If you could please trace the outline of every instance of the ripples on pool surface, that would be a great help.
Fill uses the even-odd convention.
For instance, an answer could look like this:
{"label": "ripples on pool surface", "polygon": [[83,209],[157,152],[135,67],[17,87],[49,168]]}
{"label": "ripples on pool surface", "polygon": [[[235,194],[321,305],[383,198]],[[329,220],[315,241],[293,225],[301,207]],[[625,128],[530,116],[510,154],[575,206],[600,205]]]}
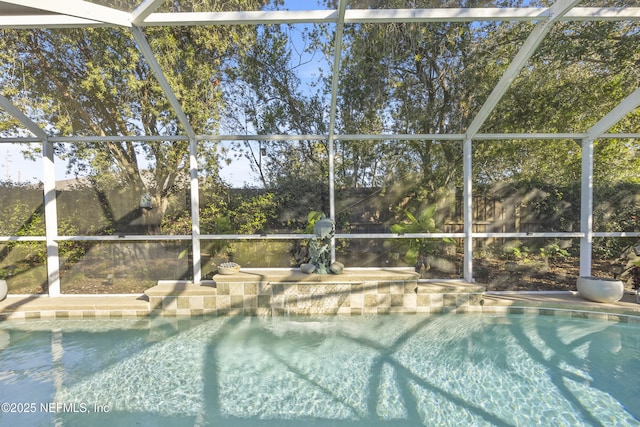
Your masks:
{"label": "ripples on pool surface", "polygon": [[0,402],[4,403],[0,418],[0,426],[40,425],[143,426],[277,426],[288,425],[345,426],[452,426],[493,425],[516,426],[551,425],[640,425],[640,325],[553,316],[501,316],[459,315],[295,318],[234,317],[185,319],[42,321],[0,323]]}

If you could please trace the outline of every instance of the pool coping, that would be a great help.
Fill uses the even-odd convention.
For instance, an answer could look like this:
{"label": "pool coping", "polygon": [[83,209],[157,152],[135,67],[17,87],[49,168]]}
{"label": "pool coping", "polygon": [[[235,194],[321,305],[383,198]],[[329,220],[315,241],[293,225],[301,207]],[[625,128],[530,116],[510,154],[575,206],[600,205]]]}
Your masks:
{"label": "pool coping", "polygon": [[[574,291],[558,292],[484,292],[480,306],[449,307],[431,314],[444,313],[469,313],[493,315],[514,314],[525,314],[578,317],[630,323],[640,323],[640,304],[635,302],[636,295],[627,291],[620,301],[613,303],[598,303],[585,300]],[[129,317],[140,318],[151,317],[157,314],[150,309],[148,298],[144,295],[66,295],[55,297],[40,295],[10,295],[0,302],[0,320],[57,319],[71,319],[105,317],[110,318],[122,318]]]}
{"label": "pool coping", "polygon": [[579,318],[586,318],[620,322],[640,324],[640,304],[636,302],[636,292],[625,292],[621,300],[613,303],[600,303],[587,300],[580,296],[577,291],[526,291],[524,292],[486,292],[483,298],[483,313],[510,314],[530,314],[560,316],[567,316]]}
{"label": "pool coping", "polygon": [[564,314],[636,322],[640,322],[640,307],[634,293],[627,292],[619,302],[602,303],[585,300],[575,291],[535,292],[489,292],[483,284],[461,280],[421,279],[412,269],[344,269],[342,274],[304,274],[298,268],[287,269],[248,269],[232,275],[215,275],[213,279],[196,283],[186,280],[159,280],[156,285],[145,290],[143,294],[109,294],[77,295],[65,294],[53,297],[46,295],[8,295],[0,304],[0,320],[23,319],[93,318],[97,317],[118,318],[227,316],[354,315],[469,313],[495,314],[514,313],[526,313],[548,315]]}

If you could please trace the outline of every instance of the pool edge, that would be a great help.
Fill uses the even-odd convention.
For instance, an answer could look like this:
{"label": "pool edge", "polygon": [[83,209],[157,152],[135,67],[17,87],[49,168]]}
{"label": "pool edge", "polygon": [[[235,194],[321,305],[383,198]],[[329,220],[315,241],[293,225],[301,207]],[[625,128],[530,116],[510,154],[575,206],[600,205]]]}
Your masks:
{"label": "pool edge", "polygon": [[[74,295],[54,297],[27,295],[10,295],[0,303],[0,320],[58,319],[107,318],[187,317],[196,317],[222,315],[254,315],[258,316],[287,315],[287,312],[258,312],[230,311],[220,313],[211,309],[183,309],[167,312],[152,309],[146,295]],[[635,303],[635,295],[627,293],[620,302],[606,304],[587,301],[583,299],[574,292],[556,293],[537,292],[515,293],[495,293],[488,292],[481,294],[480,305],[467,305],[444,307],[431,307],[425,311],[399,313],[390,309],[377,313],[308,313],[308,315],[332,314],[336,315],[435,314],[484,314],[489,315],[526,314],[552,316],[568,316],[578,318],[587,318],[626,323],[640,323],[640,304]]]}

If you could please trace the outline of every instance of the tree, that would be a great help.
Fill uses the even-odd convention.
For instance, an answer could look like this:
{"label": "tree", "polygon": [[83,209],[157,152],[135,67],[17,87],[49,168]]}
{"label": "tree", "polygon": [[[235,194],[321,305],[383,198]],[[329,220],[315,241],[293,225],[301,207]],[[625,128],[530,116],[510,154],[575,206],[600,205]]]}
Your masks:
{"label": "tree", "polygon": [[[297,70],[311,62],[315,62],[313,51],[309,51],[308,28],[283,25],[260,25],[257,30],[259,35],[254,45],[241,55],[238,67],[227,71],[231,84],[224,88],[228,107],[229,125],[231,132],[265,135],[322,135],[327,133],[326,114],[328,110],[321,81],[302,82]],[[302,139],[295,141],[262,141],[258,143],[244,141],[235,145],[240,155],[248,159],[254,172],[259,176],[262,186],[269,188],[275,187],[288,180],[325,180],[328,175],[326,141],[308,140]]]}
{"label": "tree", "polygon": [[[146,193],[152,197],[154,209],[147,210],[132,206],[133,215],[151,216],[145,222],[153,225],[152,231],[157,231],[168,205],[169,199],[188,183],[188,142],[172,140],[170,136],[183,134],[178,120],[130,33],[120,28],[106,27],[102,28],[73,29],[2,30],[0,45],[2,93],[54,136],[96,136],[96,142],[59,144],[56,148],[60,157],[68,160],[69,168],[78,175],[87,175],[97,192],[102,193],[112,187],[127,187],[134,201]],[[222,99],[220,87],[225,68],[234,67],[234,60],[243,50],[251,47],[257,38],[255,28],[249,26],[209,27],[154,27],[143,30],[163,70],[196,133],[201,134],[215,133],[218,129]],[[199,153],[201,171],[206,175],[217,176],[218,152],[214,144],[202,142]],[[164,141],[127,142],[126,137],[132,135],[155,135],[168,136]],[[218,10],[218,2],[203,0],[194,3],[193,10]],[[238,2],[247,8],[258,9],[265,4],[260,0],[243,0]],[[19,131],[14,122],[4,122],[2,131],[15,133]],[[107,136],[121,136],[123,141],[115,140]]]}
{"label": "tree", "polygon": [[[409,133],[442,135],[464,133],[535,23],[493,22],[346,24],[339,79],[337,132],[353,134]],[[214,133],[222,129],[239,134],[326,134],[330,75],[326,70],[309,83],[297,72],[313,55],[323,53],[329,63],[333,57],[333,24],[298,26],[285,25],[148,28],[144,30],[196,133]],[[0,46],[3,93],[55,135],[165,135],[181,134],[180,125],[130,35],[118,27],[68,30],[3,31]],[[638,22],[631,21],[575,22],[558,22],[483,126],[481,132],[580,131],[589,128],[638,84]],[[336,141],[336,188],[367,187],[402,188],[397,199],[411,199],[425,207],[462,183],[462,143],[444,137],[415,140]],[[98,192],[114,186],[129,186],[136,197],[149,192],[157,209],[138,213],[163,215],[169,198],[187,184],[187,145],[186,141],[123,142],[105,138],[99,142],[60,145],[56,147],[78,173],[86,171]],[[573,141],[540,141],[474,142],[474,181],[485,184],[509,180],[529,180],[561,185],[580,179],[580,146]],[[303,188],[328,179],[328,150],[325,140],[239,142],[236,147],[247,157],[266,188]],[[613,180],[612,167],[624,169],[624,176],[635,181],[638,170],[638,143],[634,141],[597,141],[596,178]],[[200,150],[203,174],[215,181],[222,150],[218,145],[203,142]],[[407,7],[404,1],[353,0],[349,6],[374,8]],[[625,118],[618,129],[633,132],[638,131],[638,113]],[[261,8],[265,1],[237,0],[224,7]],[[215,10],[219,2],[195,1],[194,10]],[[413,7],[441,7],[441,2],[423,0],[411,2]],[[459,7],[484,5],[480,0],[464,0]],[[17,132],[15,123],[2,121],[3,130]],[[506,0],[498,6],[518,6],[523,2]],[[148,168],[150,179],[145,178],[142,168]],[[325,1],[332,8],[335,0]]]}
{"label": "tree", "polygon": [[[346,24],[339,94],[340,129],[347,133],[384,133],[435,134],[464,133],[535,24],[515,22],[426,23],[403,22],[380,24]],[[628,21],[575,22],[564,21],[556,24],[527,65],[522,70],[480,131],[485,133],[578,132],[586,130],[639,85],[637,66],[640,56],[636,47],[640,41],[637,22]],[[562,185],[580,178],[580,145],[574,141],[545,140],[541,141],[474,141],[474,174],[477,182],[488,183],[507,178],[541,180]],[[461,143],[437,139],[429,140],[391,141],[400,156],[393,157],[394,167],[378,167],[360,144],[344,144],[342,158],[351,163],[354,176],[368,167],[387,174],[378,180],[387,183],[410,176],[415,184],[414,189],[407,188],[408,194],[422,190],[431,197],[436,197],[439,190],[461,182]],[[619,159],[604,156],[606,143],[598,140],[596,151],[603,154],[595,171],[602,174],[614,165],[628,165],[624,176],[636,176],[637,143],[629,141],[630,149],[618,152]],[[625,119],[619,128],[635,132],[640,124],[637,113]],[[407,7],[405,2],[367,2],[361,6],[372,8]],[[440,7],[440,3],[425,0],[412,2],[412,7]],[[473,0],[464,2],[460,7],[473,7],[479,3]],[[502,6],[519,6],[519,1],[506,1]],[[379,144],[371,143],[374,152],[381,152]]]}
{"label": "tree", "polygon": [[[556,24],[529,63],[520,73],[483,127],[482,132],[493,133],[504,132],[525,133],[584,132],[612,109],[625,97],[640,85],[637,66],[640,60],[640,53],[636,47],[640,42],[639,23],[625,21],[577,22],[566,21]],[[535,180],[561,185],[579,181],[581,170],[581,142],[557,139],[540,141],[501,141],[476,144],[474,152],[475,171],[480,182],[490,175],[495,175],[492,179]],[[637,182],[640,172],[640,164],[637,160],[640,146],[636,141],[603,140],[596,140],[595,180],[601,183],[614,183],[621,179]],[[640,128],[640,116],[637,112],[624,118],[612,131],[637,132]]]}
{"label": "tree", "polygon": [[[438,134],[463,133],[508,64],[495,60],[495,56],[510,55],[516,48],[512,43],[495,35],[504,32],[501,27],[511,27],[512,23],[482,22],[423,23],[407,22],[390,23],[350,24],[345,26],[339,95],[339,121],[340,131],[351,134],[367,133]],[[422,204],[428,197],[431,203],[451,192],[452,187],[462,185],[462,143],[443,138],[417,140],[393,140],[377,143],[372,141],[367,144],[341,140],[338,161],[344,184],[364,182],[385,186],[404,184],[404,194]],[[406,7],[406,2],[367,2],[366,7],[374,8]],[[412,7],[441,7],[441,2],[414,1]],[[474,7],[480,3],[472,0],[459,6]],[[377,176],[364,180],[363,176],[375,172]],[[359,7],[358,1],[350,7]],[[329,51],[331,44],[324,44]]]}

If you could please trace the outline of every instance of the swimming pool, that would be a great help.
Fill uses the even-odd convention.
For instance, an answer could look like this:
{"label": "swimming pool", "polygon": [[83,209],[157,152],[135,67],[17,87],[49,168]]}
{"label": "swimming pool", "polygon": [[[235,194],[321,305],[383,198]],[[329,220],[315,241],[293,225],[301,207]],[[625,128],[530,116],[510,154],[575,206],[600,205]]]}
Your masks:
{"label": "swimming pool", "polygon": [[0,322],[0,425],[26,425],[159,426],[271,426],[294,425],[335,426],[495,425],[502,426],[556,425],[640,425],[640,325],[556,316],[450,314],[426,316],[288,317],[217,317],[193,319],[167,318],[102,320],[10,321]]}

